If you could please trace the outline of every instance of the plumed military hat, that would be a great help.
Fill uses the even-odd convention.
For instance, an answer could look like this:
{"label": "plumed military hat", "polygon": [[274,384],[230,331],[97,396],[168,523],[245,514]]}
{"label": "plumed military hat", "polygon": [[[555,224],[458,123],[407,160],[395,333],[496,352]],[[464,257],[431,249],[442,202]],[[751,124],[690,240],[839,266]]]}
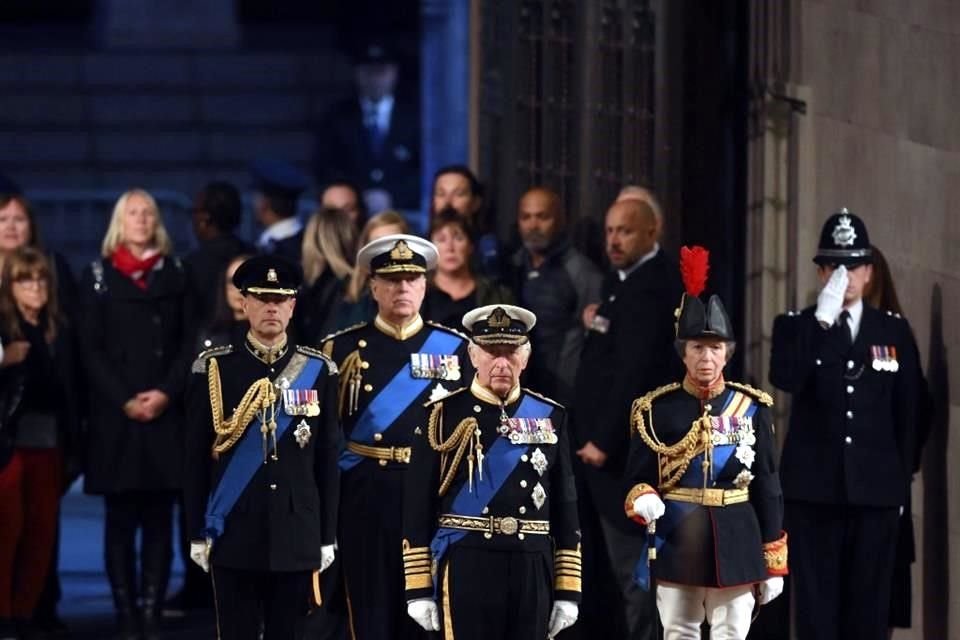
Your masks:
{"label": "plumed military hat", "polygon": [[817,264],[822,266],[833,265],[840,265],[851,266],[872,262],[872,251],[866,227],[862,220],[845,208],[830,216],[822,227],[817,253],[813,260]]}
{"label": "plumed military hat", "polygon": [[719,296],[712,294],[705,305],[699,297],[705,288],[709,269],[709,253],[703,246],[681,247],[680,269],[685,288],[679,308],[674,312],[677,319],[676,328],[676,339],[681,340],[704,338],[712,338],[728,341],[735,341],[731,323]]}
{"label": "plumed military hat", "polygon": [[424,273],[435,268],[438,256],[438,250],[432,242],[419,237],[407,234],[391,234],[372,241],[359,250],[357,258],[358,266],[368,269],[371,274],[384,275],[408,273]]}
{"label": "plumed military hat", "polygon": [[238,267],[232,278],[232,282],[243,294],[270,294],[286,296],[295,296],[302,282],[302,272],[299,265],[283,258],[278,256],[256,256],[245,261]]}
{"label": "plumed military hat", "polygon": [[470,311],[463,316],[462,321],[463,325],[471,335],[473,341],[480,345],[502,344],[518,346],[529,342],[529,333],[537,322],[535,314],[524,308],[512,305],[488,305]]}

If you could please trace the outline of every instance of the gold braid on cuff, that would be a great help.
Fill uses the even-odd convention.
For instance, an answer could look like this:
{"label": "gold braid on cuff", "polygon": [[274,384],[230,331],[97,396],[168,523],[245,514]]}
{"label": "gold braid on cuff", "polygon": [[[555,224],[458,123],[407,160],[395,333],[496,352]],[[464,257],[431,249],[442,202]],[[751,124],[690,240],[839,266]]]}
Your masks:
{"label": "gold braid on cuff", "polygon": [[788,556],[787,533],[782,530],[780,538],[771,542],[764,543],[763,548],[764,559],[769,576],[783,576],[788,574]]}

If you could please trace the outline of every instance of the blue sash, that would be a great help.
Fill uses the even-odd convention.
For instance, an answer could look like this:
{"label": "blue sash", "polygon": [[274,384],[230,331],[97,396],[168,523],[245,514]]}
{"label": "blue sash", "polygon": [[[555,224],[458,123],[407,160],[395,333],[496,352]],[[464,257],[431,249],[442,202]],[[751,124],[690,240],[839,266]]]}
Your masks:
{"label": "blue sash", "polygon": [[[410,371],[410,362],[408,357],[400,369],[378,395],[371,400],[357,420],[349,436],[350,440],[361,444],[372,443],[373,434],[386,432],[402,414],[418,399],[421,394],[434,380],[423,378],[413,378]],[[420,352],[451,356],[462,343],[463,339],[454,334],[434,329],[420,348]],[[340,453],[339,464],[340,469],[345,471],[351,469],[362,461],[363,457],[345,449]]]}
{"label": "blue sash", "polygon": [[[249,424],[245,432],[233,449],[233,453],[216,488],[211,492],[208,501],[205,519],[205,535],[214,539],[223,534],[226,519],[241,495],[257,471],[263,464],[262,435],[260,431],[261,421],[258,417]],[[320,375],[325,362],[318,358],[308,358],[300,373],[291,383],[290,387],[295,387],[298,381],[309,381],[311,388],[313,382]],[[276,418],[276,440],[280,440],[292,421],[293,416],[287,415],[285,411],[280,411]]]}
{"label": "blue sash", "polygon": [[[686,517],[701,507],[701,505],[665,500],[665,514],[657,520],[653,542],[658,553],[671,533],[681,524]],[[650,587],[650,567],[648,562],[649,534],[642,539],[640,559],[634,568],[633,581],[646,592]],[[703,466],[703,453],[692,458],[687,470],[678,483],[677,487],[696,488],[704,488]],[[713,447],[713,464],[711,468],[711,481],[709,485],[714,484],[713,475],[723,469],[736,449],[736,445],[721,445]],[[725,415],[731,408],[731,402],[735,399],[741,400],[744,396],[736,392],[730,392],[719,415]],[[745,417],[752,417],[757,409],[757,404],[751,401],[745,412],[741,413]]]}
{"label": "blue sash", "polygon": [[[484,471],[483,478],[475,483],[473,491],[467,486],[463,486],[453,501],[450,513],[463,516],[480,516],[514,470],[528,447],[524,445],[514,445],[506,437],[498,437],[484,456]],[[457,542],[470,532],[452,528],[439,528],[431,543],[432,558],[438,567],[449,546]],[[548,417],[553,410],[552,406],[527,393],[511,418],[537,418]]]}

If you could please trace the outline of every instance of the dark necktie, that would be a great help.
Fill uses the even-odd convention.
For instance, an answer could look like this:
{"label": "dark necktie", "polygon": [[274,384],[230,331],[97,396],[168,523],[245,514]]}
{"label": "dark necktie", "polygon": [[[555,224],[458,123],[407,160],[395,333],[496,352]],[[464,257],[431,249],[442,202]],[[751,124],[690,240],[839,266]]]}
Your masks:
{"label": "dark necktie", "polygon": [[840,315],[838,321],[838,331],[840,331],[844,341],[844,344],[848,347],[852,346],[853,342],[852,331],[849,323],[850,315],[849,311],[843,310]]}

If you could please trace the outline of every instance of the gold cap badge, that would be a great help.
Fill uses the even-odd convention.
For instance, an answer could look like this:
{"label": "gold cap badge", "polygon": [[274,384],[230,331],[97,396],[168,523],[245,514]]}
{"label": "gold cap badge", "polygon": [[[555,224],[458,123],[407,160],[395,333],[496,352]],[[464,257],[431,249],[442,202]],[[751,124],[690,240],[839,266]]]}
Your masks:
{"label": "gold cap badge", "polygon": [[509,327],[511,322],[510,318],[504,309],[498,306],[490,315],[487,322],[488,326],[494,328],[504,328]]}
{"label": "gold cap badge", "polygon": [[404,240],[399,240],[391,251],[390,254],[390,258],[394,260],[409,260],[413,258],[413,253],[412,251]]}
{"label": "gold cap badge", "polygon": [[272,268],[269,268],[267,274],[267,281],[270,282],[274,282],[274,283],[278,282],[278,278],[276,270]]}

